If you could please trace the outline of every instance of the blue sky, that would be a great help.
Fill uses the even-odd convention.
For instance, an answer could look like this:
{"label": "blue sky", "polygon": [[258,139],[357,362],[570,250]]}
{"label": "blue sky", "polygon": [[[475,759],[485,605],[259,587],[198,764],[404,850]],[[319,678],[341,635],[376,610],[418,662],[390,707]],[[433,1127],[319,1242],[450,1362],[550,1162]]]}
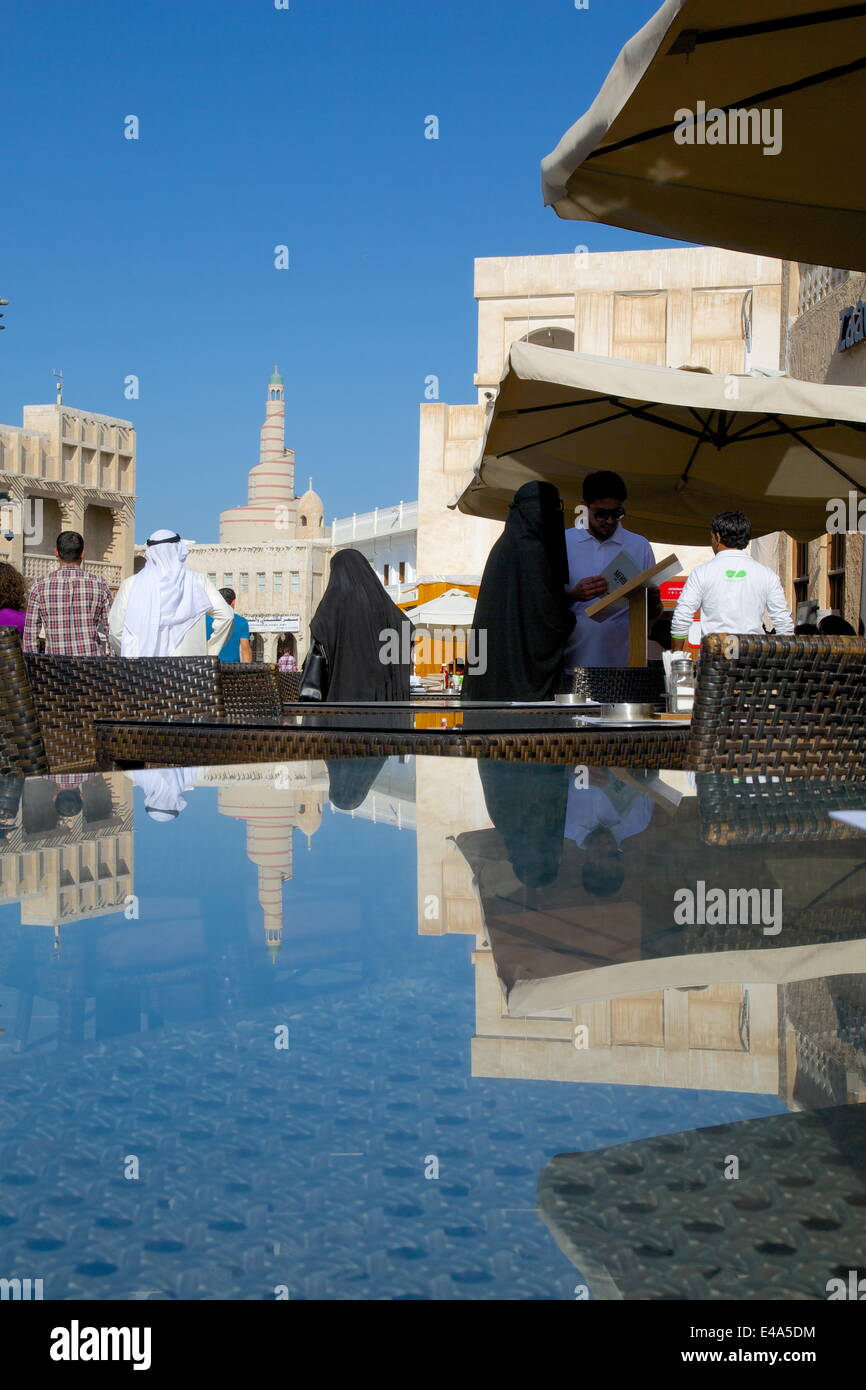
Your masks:
{"label": "blue sky", "polygon": [[[591,102],[621,45],[655,10],[654,0],[591,0],[583,11],[570,0],[292,0],[288,12],[260,0],[18,0],[5,8],[0,115],[3,212],[0,221],[0,294],[10,300],[0,341],[0,421],[20,425],[22,404],[53,400],[52,368],[63,368],[70,405],[132,419],[138,431],[138,538],[165,524],[201,541],[217,539],[219,510],[245,501],[246,470],[255,463],[268,374],[277,359],[286,379],[288,445],[297,449],[299,492],[311,473],[330,518],[416,497],[418,412],[428,374],[439,376],[442,400],[472,401],[476,322],[472,290],[474,257],[623,249],[660,243],[618,229],[559,221],[540,201],[538,163]],[[139,141],[124,139],[124,118],[133,113],[140,121]],[[290,247],[290,269],[274,270],[274,246]],[[124,378],[140,378],[140,399],[124,399]],[[424,139],[425,116],[440,120],[440,140]]]}

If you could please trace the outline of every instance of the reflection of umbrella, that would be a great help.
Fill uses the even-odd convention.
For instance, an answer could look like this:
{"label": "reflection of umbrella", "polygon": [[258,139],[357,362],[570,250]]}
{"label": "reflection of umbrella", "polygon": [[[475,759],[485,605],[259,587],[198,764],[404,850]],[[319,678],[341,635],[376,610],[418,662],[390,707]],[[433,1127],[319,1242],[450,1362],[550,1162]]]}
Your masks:
{"label": "reflection of umbrella", "polygon": [[[833,0],[811,0],[807,6],[788,0],[764,0],[757,11],[751,0],[668,0],[622,51],[589,111],[570,129],[542,164],[543,196],[562,218],[603,222],[646,233],[831,266],[860,269],[866,265],[866,187],[853,173],[860,165],[866,85],[862,7]],[[780,137],[777,153],[763,153],[775,146],[774,129]],[[688,111],[697,118],[690,128],[683,121]]]}
{"label": "reflection of umbrella", "polygon": [[859,387],[818,385],[784,377],[728,376],[637,364],[519,343],[513,344],[473,482],[458,500],[460,511],[488,517],[504,517],[515,491],[528,480],[543,479],[558,486],[568,515],[581,501],[582,479],[602,462],[619,470],[629,489],[627,526],[651,540],[697,544],[707,541],[709,519],[718,511],[739,507],[749,514],[755,536],[783,529],[802,541],[825,533],[828,524],[827,499],[846,498],[849,490],[866,491],[866,394]]}

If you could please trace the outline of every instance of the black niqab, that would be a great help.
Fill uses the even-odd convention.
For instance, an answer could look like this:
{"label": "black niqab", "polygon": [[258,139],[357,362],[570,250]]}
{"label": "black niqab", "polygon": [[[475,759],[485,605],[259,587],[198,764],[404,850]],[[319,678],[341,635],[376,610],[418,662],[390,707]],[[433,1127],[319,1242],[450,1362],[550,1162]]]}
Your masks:
{"label": "black niqab", "polygon": [[504,530],[488,557],[478,595],[469,651],[470,662],[486,657],[486,671],[474,672],[470,663],[463,684],[463,698],[469,700],[551,700],[557,692],[564,665],[565,644],[576,622],[566,595],[568,568],[563,515],[558,490],[549,483],[534,482],[523,485],[514,496]]}
{"label": "black niqab", "polygon": [[390,598],[365,557],[355,550],[339,550],[332,559],[329,582],[311,622],[311,636],[324,647],[329,669],[328,701],[395,701],[408,699],[410,690],[412,624]]}
{"label": "black niqab", "polygon": [[502,760],[480,760],[478,767],[488,814],[500,836],[517,878],[528,887],[539,888],[553,882],[557,877],[562,854],[571,771],[568,767],[518,763]]}
{"label": "black niqab", "polygon": [[338,809],[345,811],[352,811],[360,807],[367,797],[387,760],[383,758],[365,758],[352,760],[334,761],[328,760],[326,765],[329,777],[329,801]]}

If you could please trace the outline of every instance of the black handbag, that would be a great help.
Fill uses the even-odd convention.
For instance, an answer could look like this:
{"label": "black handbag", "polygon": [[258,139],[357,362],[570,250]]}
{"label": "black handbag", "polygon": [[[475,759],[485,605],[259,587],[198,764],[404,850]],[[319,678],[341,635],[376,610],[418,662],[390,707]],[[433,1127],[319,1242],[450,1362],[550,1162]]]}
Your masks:
{"label": "black handbag", "polygon": [[329,673],[327,657],[324,648],[318,641],[314,641],[305,659],[301,674],[300,691],[299,700],[304,701],[323,701],[327,696],[329,681]]}

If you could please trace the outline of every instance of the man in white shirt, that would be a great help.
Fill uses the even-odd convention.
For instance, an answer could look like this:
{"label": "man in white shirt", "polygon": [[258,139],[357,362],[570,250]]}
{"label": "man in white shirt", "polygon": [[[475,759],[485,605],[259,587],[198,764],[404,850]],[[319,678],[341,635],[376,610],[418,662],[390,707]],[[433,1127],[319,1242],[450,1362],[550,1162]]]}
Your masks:
{"label": "man in white shirt", "polygon": [[624,667],[628,665],[629,623],[627,608],[600,620],[586,617],[585,606],[608,592],[608,583],[601,573],[625,551],[635,563],[636,573],[651,567],[655,562],[650,542],[622,527],[627,491],[621,476],[606,470],[588,474],[583,483],[584,515],[581,523],[565,532],[570,576],[568,593],[577,621],[565,651],[566,671],[584,667]]}
{"label": "man in white shirt", "polygon": [[763,618],[766,611],[776,634],[793,635],[794,625],[779,578],[774,572],[751,557],[744,551],[751,538],[751,524],[742,512],[731,511],[717,514],[711,521],[711,543],[715,558],[696,567],[689,576],[675,609],[671,626],[672,645],[674,650],[682,649],[696,610],[700,610],[701,633],[760,634],[764,631]]}

